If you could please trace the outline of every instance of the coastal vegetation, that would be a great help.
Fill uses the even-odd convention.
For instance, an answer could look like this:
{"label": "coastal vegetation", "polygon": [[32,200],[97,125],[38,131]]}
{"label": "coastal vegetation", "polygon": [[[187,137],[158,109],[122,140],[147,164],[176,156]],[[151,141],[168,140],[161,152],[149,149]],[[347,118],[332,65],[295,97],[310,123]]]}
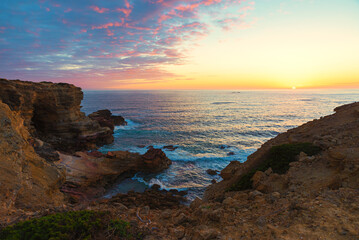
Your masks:
{"label": "coastal vegetation", "polygon": [[237,191],[251,189],[252,187],[252,178],[254,174],[258,171],[265,171],[270,168],[271,168],[274,173],[285,174],[288,170],[290,166],[289,165],[291,162],[296,161],[296,157],[302,152],[303,152],[309,156],[317,155],[321,150],[321,148],[310,143],[293,143],[291,144],[285,144],[274,146],[270,149],[269,154],[265,161],[256,168],[253,169],[249,172],[241,177],[239,181],[232,185],[229,189],[229,191]]}
{"label": "coastal vegetation", "polygon": [[57,240],[66,239],[70,240],[74,239],[78,240],[83,239],[89,240],[90,239],[95,239],[101,237],[115,237],[121,239],[141,239],[142,234],[137,232],[136,234],[132,233],[130,223],[119,219],[111,219],[110,214],[105,212],[101,212],[84,210],[82,211],[72,211],[54,214],[21,222],[18,223],[0,230],[1,239],[8,240]]}

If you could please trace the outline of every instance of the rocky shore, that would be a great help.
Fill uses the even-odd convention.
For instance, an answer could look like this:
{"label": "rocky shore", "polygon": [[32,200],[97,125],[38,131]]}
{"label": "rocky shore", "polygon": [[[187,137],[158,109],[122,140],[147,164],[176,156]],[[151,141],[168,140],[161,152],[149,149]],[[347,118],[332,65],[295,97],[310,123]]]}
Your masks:
{"label": "rocky shore", "polygon": [[[161,150],[151,148],[143,155],[127,152],[109,152],[105,154],[95,151],[97,147],[113,141],[112,133],[114,124],[125,124],[124,119],[113,117],[109,111],[99,111],[87,117],[79,110],[83,95],[79,88],[69,84],[33,83],[0,79],[0,224],[5,226],[29,219],[34,219],[51,214],[74,211],[105,214],[106,226],[99,227],[99,235],[90,235],[94,239],[264,239],[359,239],[359,102],[336,108],[334,114],[310,122],[281,134],[265,143],[243,163],[233,161],[220,174],[224,180],[208,187],[203,198],[194,200],[190,206],[180,204],[185,200],[181,192],[160,190],[156,185],[142,193],[120,194],[109,199],[98,198],[115,179],[128,176],[139,171],[160,172],[172,163]],[[118,231],[108,232],[119,219],[124,223],[120,236]],[[4,234],[12,233],[4,230]]]}
{"label": "rocky shore", "polygon": [[[111,152],[103,154],[95,150],[99,147],[113,142],[113,131],[115,126],[127,124],[123,117],[114,115],[108,110],[100,110],[87,116],[80,111],[83,94],[80,88],[69,84],[44,82],[38,83],[0,79],[0,161],[0,187],[1,212],[14,211],[18,209],[27,210],[64,206],[69,200],[78,202],[92,199],[100,196],[105,192],[105,188],[117,179],[123,177],[128,177],[137,172],[159,172],[169,167],[171,163],[161,149],[150,149],[143,155],[127,152]],[[1,219],[5,214],[0,214]]]}

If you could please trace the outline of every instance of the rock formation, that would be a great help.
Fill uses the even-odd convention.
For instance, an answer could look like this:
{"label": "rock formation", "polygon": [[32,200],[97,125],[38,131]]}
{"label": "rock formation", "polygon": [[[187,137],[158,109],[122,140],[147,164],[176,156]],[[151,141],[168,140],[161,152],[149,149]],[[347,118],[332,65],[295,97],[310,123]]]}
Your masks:
{"label": "rock formation", "polygon": [[36,154],[33,148],[29,143],[30,136],[28,130],[23,124],[24,122],[19,113],[16,113],[10,110],[9,106],[0,101],[0,193],[0,217],[4,216],[2,211],[11,210],[12,208],[29,209],[38,209],[42,207],[58,206],[63,204],[63,194],[59,191],[59,187],[61,186],[65,179],[64,171],[54,165],[48,163]]}
{"label": "rock formation", "polygon": [[[231,164],[224,169],[221,174],[225,181],[210,186],[205,195],[205,199],[211,199],[222,196],[226,190],[243,176],[261,164],[268,156],[270,149],[274,146],[291,143],[311,143],[321,148],[322,152],[320,156],[315,158],[317,161],[303,155],[300,159],[316,162],[309,167],[305,167],[300,163],[300,171],[295,172],[289,171],[295,178],[313,191],[317,190],[324,187],[335,186],[339,188],[343,186],[359,186],[359,134],[357,134],[359,127],[359,102],[339,107],[335,109],[335,114],[311,121],[299,127],[287,131],[270,140],[254,153],[248,157],[247,161],[242,164]],[[292,163],[292,169],[296,167],[296,163]],[[291,187],[289,182],[285,184],[289,184],[287,189]],[[268,181],[266,177],[262,182]],[[276,176],[272,174],[271,178]]]}
{"label": "rock formation", "polygon": [[124,126],[128,124],[122,116],[116,116],[112,115],[111,111],[106,109],[104,110],[99,110],[95,112],[88,115],[89,118],[96,121],[100,124],[101,127],[108,127],[112,130],[114,130],[114,127],[117,126]]}
{"label": "rock formation", "polygon": [[39,83],[27,82],[16,80],[11,81],[4,79],[0,79],[0,99],[9,106],[11,110],[19,113],[24,120],[24,123],[33,137],[39,138],[43,141],[49,143],[56,149],[68,152],[85,149],[92,149],[102,145],[111,143],[113,140],[112,131],[107,127],[101,127],[98,122],[94,121],[87,117],[80,110],[80,106],[83,96],[81,89],[70,84],[43,82]]}
{"label": "rock formation", "polygon": [[63,154],[60,154],[60,161],[56,162],[56,164],[65,168],[67,172],[66,179],[66,183],[62,188],[63,191],[68,193],[74,198],[80,200],[89,199],[103,195],[105,191],[105,187],[112,184],[117,179],[120,177],[131,177],[135,173],[139,172],[152,173],[156,173],[166,169],[171,165],[171,160],[166,157],[162,150],[158,149],[150,149],[145,154],[141,155],[137,153],[133,153],[126,151],[116,151],[105,154],[96,151],[94,152],[77,152],[75,156]]}

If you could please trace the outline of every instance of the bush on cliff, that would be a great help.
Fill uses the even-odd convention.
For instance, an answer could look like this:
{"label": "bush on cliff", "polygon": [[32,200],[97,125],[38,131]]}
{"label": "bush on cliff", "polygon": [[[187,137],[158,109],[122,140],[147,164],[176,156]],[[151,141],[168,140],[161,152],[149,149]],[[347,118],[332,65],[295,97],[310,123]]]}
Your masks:
{"label": "bush on cliff", "polygon": [[56,240],[89,239],[96,239],[109,236],[121,239],[138,239],[139,233],[134,237],[130,228],[130,224],[122,220],[111,220],[107,214],[103,212],[88,211],[83,211],[58,213],[51,215],[18,223],[0,230],[0,238],[6,240],[49,240],[47,239]]}
{"label": "bush on cliff", "polygon": [[272,147],[269,152],[268,158],[260,165],[256,168],[253,169],[248,173],[242,176],[240,180],[229,188],[229,191],[236,191],[250,189],[252,188],[252,183],[251,179],[257,171],[265,171],[269,168],[273,168],[272,169],[274,173],[283,174],[287,172],[289,168],[289,163],[296,161],[296,157],[302,152],[306,153],[309,157],[318,154],[321,150],[320,148],[310,143],[295,143],[293,144],[285,144]]}

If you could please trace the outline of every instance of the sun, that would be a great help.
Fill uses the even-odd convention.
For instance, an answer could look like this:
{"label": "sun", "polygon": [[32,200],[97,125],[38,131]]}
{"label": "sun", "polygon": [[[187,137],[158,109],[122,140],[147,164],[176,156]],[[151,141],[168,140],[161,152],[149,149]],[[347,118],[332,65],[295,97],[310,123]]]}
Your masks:
{"label": "sun", "polygon": [[296,90],[296,87],[294,86],[293,85],[292,90]]}

